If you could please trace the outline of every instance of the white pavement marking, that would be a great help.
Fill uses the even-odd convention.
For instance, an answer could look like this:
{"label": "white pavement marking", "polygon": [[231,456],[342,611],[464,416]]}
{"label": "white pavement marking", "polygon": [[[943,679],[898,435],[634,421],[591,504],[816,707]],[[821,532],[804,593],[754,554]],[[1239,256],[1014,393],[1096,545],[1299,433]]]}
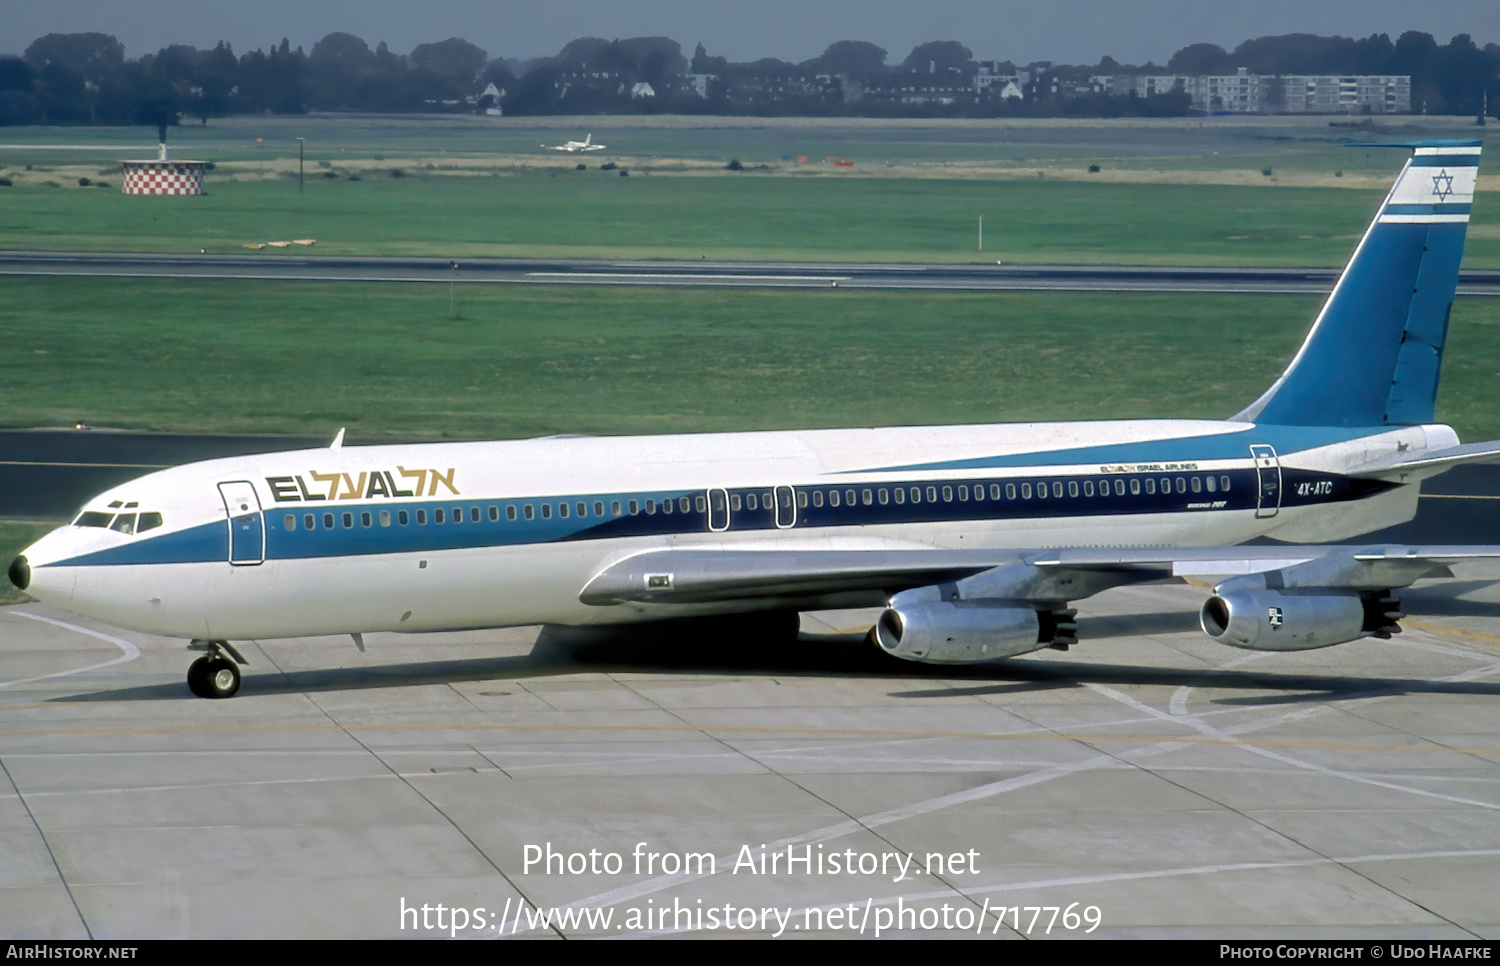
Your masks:
{"label": "white pavement marking", "polygon": [[[1190,715],[1176,715],[1156,709],[1112,688],[1089,682],[1088,688],[1145,713],[1153,715],[1163,720],[1174,721],[1188,726],[1206,736],[1223,740],[1252,753],[1296,767],[1328,776],[1426,797],[1493,810],[1500,810],[1500,803],[1449,795],[1378,779],[1313,763],[1273,750],[1238,741],[1231,731],[1215,727]],[[1462,680],[1500,671],[1500,663],[1438,680]],[[1329,700],[1347,700],[1354,695],[1344,695]]]}
{"label": "white pavement marking", "polygon": [[[1169,703],[1170,714],[1174,716],[1182,716],[1187,714],[1186,705],[1187,696],[1195,687],[1191,685],[1185,685],[1178,688],[1173,694]],[[1241,656],[1218,666],[1213,673],[1234,668],[1249,662],[1268,657],[1272,652],[1260,652]]]}
{"label": "white pavement marking", "polygon": [[0,682],[0,688],[28,683],[90,671],[134,660],[140,656],[139,648],[130,642],[96,631],[54,619],[17,610],[18,616],[50,624],[101,640],[121,648],[125,652],[121,656],[111,660],[86,666],[30,678]]}

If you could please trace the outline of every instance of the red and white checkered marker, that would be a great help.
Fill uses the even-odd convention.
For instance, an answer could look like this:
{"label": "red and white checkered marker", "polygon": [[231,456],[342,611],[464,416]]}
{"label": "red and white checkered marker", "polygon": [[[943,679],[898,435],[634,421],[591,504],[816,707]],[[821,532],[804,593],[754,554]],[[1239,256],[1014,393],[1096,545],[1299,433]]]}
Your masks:
{"label": "red and white checkered marker", "polygon": [[205,193],[203,186],[204,162],[151,160],[153,161],[123,161],[122,193],[129,195],[201,195]]}

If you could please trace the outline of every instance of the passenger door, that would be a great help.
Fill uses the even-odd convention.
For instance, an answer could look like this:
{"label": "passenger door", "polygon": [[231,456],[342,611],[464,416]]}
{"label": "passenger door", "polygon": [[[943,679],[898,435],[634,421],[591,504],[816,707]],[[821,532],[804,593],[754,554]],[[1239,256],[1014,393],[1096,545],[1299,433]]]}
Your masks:
{"label": "passenger door", "polygon": [[229,562],[233,565],[259,565],[265,560],[265,531],[261,507],[253,485],[247,481],[224,482],[217,485],[227,513],[229,532]]}
{"label": "passenger door", "polygon": [[1272,445],[1251,445],[1250,450],[1255,464],[1257,476],[1257,518],[1269,518],[1277,514],[1281,500],[1281,472],[1277,456]]}

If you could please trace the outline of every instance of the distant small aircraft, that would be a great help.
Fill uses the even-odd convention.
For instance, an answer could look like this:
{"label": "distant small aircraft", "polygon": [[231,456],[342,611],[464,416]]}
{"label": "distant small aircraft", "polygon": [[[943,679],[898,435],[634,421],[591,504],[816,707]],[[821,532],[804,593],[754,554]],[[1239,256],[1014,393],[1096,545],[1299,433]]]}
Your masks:
{"label": "distant small aircraft", "polygon": [[559,145],[551,146],[543,144],[539,146],[552,150],[571,153],[598,151],[604,150],[606,146],[602,144],[591,144],[591,133],[582,141],[571,140]]}

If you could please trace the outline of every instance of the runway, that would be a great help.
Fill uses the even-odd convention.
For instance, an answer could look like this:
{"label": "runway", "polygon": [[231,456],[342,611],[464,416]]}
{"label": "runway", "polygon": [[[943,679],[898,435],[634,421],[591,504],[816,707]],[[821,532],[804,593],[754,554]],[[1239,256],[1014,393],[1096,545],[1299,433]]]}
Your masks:
{"label": "runway", "polygon": [[1404,594],[1414,615],[1404,635],[1297,654],[1245,653],[1211,644],[1193,625],[1201,588],[1159,585],[1105,593],[1081,606],[1082,645],[974,668],[935,668],[882,661],[854,635],[869,614],[806,615],[797,644],[593,636],[536,628],[405,637],[369,634],[363,656],[344,638],[249,643],[242,694],[219,703],[188,696],[183,644],[110,629],[34,604],[0,608],[0,935],[28,939],[191,937],[567,937],[722,936],[1309,939],[1500,938],[1500,703],[1497,568]]}
{"label": "runway", "polygon": [[[906,289],[911,290],[997,291],[1154,292],[1220,294],[1322,294],[1330,290],[1340,269],[1225,268],[1098,266],[1029,266],[986,263],[977,254],[975,264],[944,265],[556,260],[526,259],[464,259],[320,256],[278,251],[243,255],[204,254],[0,252],[0,275],[135,278],[374,282],[435,282],[465,284],[567,284],[653,286]],[[1500,295],[1500,271],[1470,271],[1461,274],[1457,293],[1467,296]]]}

